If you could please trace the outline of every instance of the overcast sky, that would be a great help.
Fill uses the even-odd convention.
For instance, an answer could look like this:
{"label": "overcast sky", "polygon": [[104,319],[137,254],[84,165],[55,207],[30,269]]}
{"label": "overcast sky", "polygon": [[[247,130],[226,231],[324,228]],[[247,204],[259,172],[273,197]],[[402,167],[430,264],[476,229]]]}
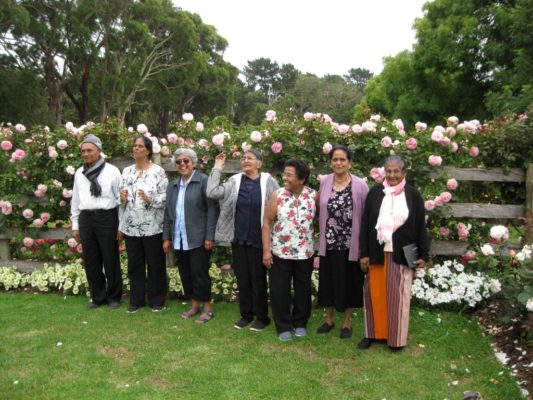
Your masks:
{"label": "overcast sky", "polygon": [[365,68],[377,74],[383,69],[382,59],[406,49],[411,50],[416,35],[412,28],[415,18],[423,16],[422,7],[427,0],[308,0],[304,1],[290,0],[173,0],[175,5],[185,10],[199,14],[204,22],[215,27],[220,35],[226,38],[229,44],[224,57],[229,62],[241,69],[251,60],[263,57],[271,59],[279,64],[292,63],[299,71],[312,73],[321,76],[325,74],[345,75],[350,68]]}

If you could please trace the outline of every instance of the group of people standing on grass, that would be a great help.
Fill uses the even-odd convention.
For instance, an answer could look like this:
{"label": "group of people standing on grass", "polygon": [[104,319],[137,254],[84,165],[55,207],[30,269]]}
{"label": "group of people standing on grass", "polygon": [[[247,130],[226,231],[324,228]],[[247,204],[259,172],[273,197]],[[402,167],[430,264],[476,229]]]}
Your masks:
{"label": "group of people standing on grass", "polygon": [[[211,294],[210,255],[215,243],[231,245],[233,269],[237,279],[240,319],[233,325],[237,329],[248,327],[253,331],[261,331],[270,324],[268,304],[269,294],[273,318],[279,339],[285,341],[308,335],[307,326],[311,313],[311,277],[314,266],[315,248],[313,222],[318,216],[319,303],[325,310],[326,320],[317,330],[317,334],[326,334],[335,328],[335,310],[343,314],[339,338],[346,339],[352,336],[351,318],[353,308],[364,306],[365,335],[357,346],[365,350],[376,340],[385,340],[392,351],[402,349],[407,343],[411,284],[416,268],[423,268],[428,259],[429,240],[425,224],[424,204],[420,193],[405,181],[407,166],[399,156],[390,156],[385,162],[385,181],[369,189],[363,180],[351,174],[352,155],[345,146],[334,146],[329,155],[331,173],[321,179],[319,191],[306,186],[311,169],[304,161],[296,159],[286,160],[282,176],[283,187],[268,173],[260,171],[263,161],[262,154],[253,148],[245,151],[241,160],[241,172],[222,182],[221,174],[227,160],[224,154],[218,154],[209,177],[197,169],[197,154],[190,148],[180,148],[175,151],[174,159],[179,178],[169,183],[163,169],[152,161],[152,141],[144,135],[136,138],[133,147],[134,164],[120,171],[104,161],[100,138],[87,134],[80,147],[84,164],[75,173],[72,203],[72,222],[75,237],[80,238],[83,248],[83,259],[92,299],[89,309],[106,304],[113,308],[120,307],[122,284],[117,243],[125,238],[131,291],[128,312],[133,313],[148,303],[154,312],[162,311],[167,293],[166,260],[165,253],[174,252],[183,286],[184,295],[191,300],[191,307],[180,315],[184,319],[194,318],[197,323],[206,323],[215,317]],[[409,266],[404,249],[409,244],[417,249],[414,265]]]}

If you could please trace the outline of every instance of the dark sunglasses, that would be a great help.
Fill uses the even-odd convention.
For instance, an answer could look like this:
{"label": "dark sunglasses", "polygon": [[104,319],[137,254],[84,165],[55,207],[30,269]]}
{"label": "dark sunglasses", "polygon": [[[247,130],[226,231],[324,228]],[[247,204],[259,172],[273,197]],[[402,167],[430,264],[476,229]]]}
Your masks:
{"label": "dark sunglasses", "polygon": [[185,164],[185,165],[189,164],[190,160],[188,159],[178,159],[177,161],[176,159],[176,164],[181,165],[181,164]]}

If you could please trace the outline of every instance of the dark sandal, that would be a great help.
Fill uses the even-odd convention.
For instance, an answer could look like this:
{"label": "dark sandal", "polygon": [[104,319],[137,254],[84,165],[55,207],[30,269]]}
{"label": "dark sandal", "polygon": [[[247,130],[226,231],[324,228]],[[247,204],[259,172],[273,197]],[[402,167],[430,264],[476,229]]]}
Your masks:
{"label": "dark sandal", "polygon": [[212,311],[203,310],[202,314],[197,318],[195,322],[199,324],[203,324],[208,322],[215,317],[215,313]]}
{"label": "dark sandal", "polygon": [[187,311],[182,313],[181,316],[182,319],[188,319],[192,317],[198,313],[200,309],[200,307],[195,307],[193,306],[192,308]]}

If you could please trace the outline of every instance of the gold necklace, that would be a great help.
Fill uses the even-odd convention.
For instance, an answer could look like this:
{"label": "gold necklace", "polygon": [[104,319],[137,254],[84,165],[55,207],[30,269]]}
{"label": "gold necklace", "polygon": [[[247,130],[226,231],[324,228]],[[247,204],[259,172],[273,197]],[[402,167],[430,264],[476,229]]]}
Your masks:
{"label": "gold necklace", "polygon": [[346,180],[345,178],[344,180],[340,182],[336,182],[334,178],[334,190],[336,191],[340,191],[344,189],[351,180],[351,176],[349,174]]}

